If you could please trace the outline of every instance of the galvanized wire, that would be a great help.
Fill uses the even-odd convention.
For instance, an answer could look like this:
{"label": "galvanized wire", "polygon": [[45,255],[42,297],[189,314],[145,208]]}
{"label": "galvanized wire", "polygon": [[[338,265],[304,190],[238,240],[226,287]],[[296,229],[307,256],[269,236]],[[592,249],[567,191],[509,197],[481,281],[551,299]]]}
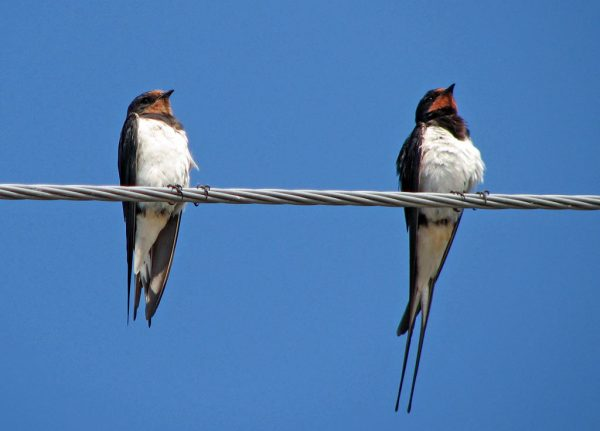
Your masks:
{"label": "galvanized wire", "polygon": [[219,188],[202,187],[177,189],[165,187],[134,187],[79,185],[54,185],[0,184],[0,200],[66,200],[89,201],[183,202],[198,204],[217,203],[235,204],[306,205],[415,207],[443,207],[489,209],[537,209],[560,210],[600,210],[600,195],[544,195],[472,193],[468,194],[388,192],[374,191],[310,190]]}

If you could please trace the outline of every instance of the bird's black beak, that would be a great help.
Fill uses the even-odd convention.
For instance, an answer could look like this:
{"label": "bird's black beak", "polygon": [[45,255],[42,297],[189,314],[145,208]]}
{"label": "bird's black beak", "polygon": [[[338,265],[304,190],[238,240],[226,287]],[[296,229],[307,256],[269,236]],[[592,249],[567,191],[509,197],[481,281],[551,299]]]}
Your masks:
{"label": "bird's black beak", "polygon": [[444,93],[451,94],[453,94],[453,90],[454,90],[455,85],[454,83],[452,84],[444,90]]}
{"label": "bird's black beak", "polygon": [[160,97],[162,99],[168,99],[174,91],[174,89],[170,89],[172,90],[165,91]]}

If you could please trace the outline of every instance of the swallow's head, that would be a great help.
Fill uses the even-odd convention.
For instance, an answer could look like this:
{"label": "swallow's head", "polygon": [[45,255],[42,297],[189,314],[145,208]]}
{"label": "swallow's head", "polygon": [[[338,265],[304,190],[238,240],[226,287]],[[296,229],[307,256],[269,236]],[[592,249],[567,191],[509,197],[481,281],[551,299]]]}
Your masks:
{"label": "swallow's head", "polygon": [[453,94],[455,83],[446,88],[440,88],[428,91],[419,102],[416,112],[416,122],[424,122],[440,116],[457,114],[457,106]]}
{"label": "swallow's head", "polygon": [[151,113],[173,115],[169,99],[174,90],[162,91],[164,90],[153,90],[144,93],[136,97],[131,103],[128,108],[128,115],[132,113],[142,114],[143,113]]}

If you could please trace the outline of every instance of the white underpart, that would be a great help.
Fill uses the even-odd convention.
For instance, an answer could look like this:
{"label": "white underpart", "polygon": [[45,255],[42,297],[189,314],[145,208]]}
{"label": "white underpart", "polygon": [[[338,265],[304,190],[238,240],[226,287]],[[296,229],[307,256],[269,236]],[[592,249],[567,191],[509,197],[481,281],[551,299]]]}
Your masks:
{"label": "white underpart", "polygon": [[[426,127],[421,148],[421,156],[419,186],[419,192],[438,192],[442,193],[453,192],[471,192],[475,185],[483,181],[484,165],[479,151],[468,137],[462,141],[457,139],[448,131],[441,127]],[[425,208],[420,210],[431,220],[439,220],[447,217],[450,212],[457,213],[451,209]]]}
{"label": "white underpart", "polygon": [[[136,185],[162,187],[173,185],[189,186],[191,168],[197,167],[188,149],[188,141],[185,131],[176,129],[161,121],[152,119],[138,118],[138,133]],[[172,214],[182,210],[183,205],[172,205],[168,203],[139,203],[141,207],[145,209],[145,213],[138,214],[136,220],[136,233],[134,259],[134,273],[138,274],[144,268],[142,276],[148,280],[151,265],[149,251]]]}
{"label": "white underpart", "polygon": [[[421,149],[422,154],[420,168],[419,191],[424,192],[471,192],[475,185],[483,181],[484,165],[479,150],[474,147],[469,137],[462,141],[457,139],[445,129],[440,127],[427,127],[424,134]],[[423,208],[419,210],[425,216],[429,222],[426,226],[419,227],[417,247],[417,284],[424,318],[428,315],[430,300],[429,282],[436,276],[456,222],[461,213],[451,208]],[[449,219],[448,224],[435,224],[434,221]],[[414,312],[419,301],[414,301]]]}
{"label": "white underpart", "polygon": [[[451,224],[439,226],[430,224],[426,227],[419,227],[419,232],[417,244],[417,289],[420,294],[420,300],[423,313],[423,317],[427,315],[430,302],[430,293],[429,284],[435,277],[441,264],[442,258],[455,225]],[[414,301],[415,313],[418,302]]]}

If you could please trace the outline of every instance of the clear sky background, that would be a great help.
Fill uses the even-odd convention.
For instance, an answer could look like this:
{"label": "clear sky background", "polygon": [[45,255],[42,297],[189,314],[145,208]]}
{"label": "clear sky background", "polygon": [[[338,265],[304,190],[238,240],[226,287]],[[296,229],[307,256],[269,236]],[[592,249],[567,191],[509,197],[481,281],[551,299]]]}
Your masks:
{"label": "clear sky background", "polygon": [[[411,415],[405,413],[408,392],[404,393],[399,414],[393,411],[405,342],[394,334],[408,297],[408,242],[402,209],[382,208],[206,205],[186,208],[169,286],[150,330],[142,319],[126,326],[125,230],[120,203],[0,201],[2,216],[0,328],[0,429],[175,429],[380,430],[437,429],[598,429],[600,425],[600,280],[600,212],[517,211],[466,211],[450,256],[438,282]],[[487,165],[484,189],[500,193],[600,194],[599,143],[600,91],[600,7],[598,2],[561,1],[447,2],[388,1],[126,2],[5,2],[0,8],[0,183],[118,184],[117,146],[128,103],[144,90],[174,88],[173,107],[186,129],[199,167],[191,182],[219,187],[269,187],[396,191],[395,161],[401,145],[414,126],[415,105],[427,90],[456,82],[455,97]]]}

